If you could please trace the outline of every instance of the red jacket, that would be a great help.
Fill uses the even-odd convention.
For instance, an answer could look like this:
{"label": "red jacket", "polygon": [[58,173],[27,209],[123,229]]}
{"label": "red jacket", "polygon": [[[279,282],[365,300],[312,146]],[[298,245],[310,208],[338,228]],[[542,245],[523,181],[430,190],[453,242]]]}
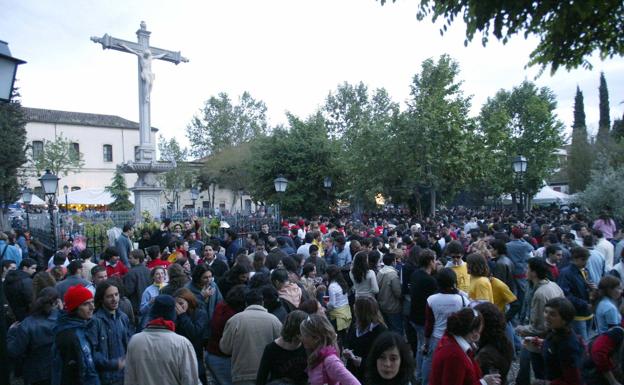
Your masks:
{"label": "red jacket", "polygon": [[431,370],[429,380],[429,385],[480,385],[480,380],[482,376],[481,370],[477,362],[466,354],[462,349],[453,336],[447,333],[443,336],[434,352]]}
{"label": "red jacket", "polygon": [[117,262],[114,267],[108,264],[104,261],[103,260],[100,264],[106,268],[107,275],[109,278],[115,276],[120,277],[120,278],[125,275],[128,271],[128,268],[119,260]]}

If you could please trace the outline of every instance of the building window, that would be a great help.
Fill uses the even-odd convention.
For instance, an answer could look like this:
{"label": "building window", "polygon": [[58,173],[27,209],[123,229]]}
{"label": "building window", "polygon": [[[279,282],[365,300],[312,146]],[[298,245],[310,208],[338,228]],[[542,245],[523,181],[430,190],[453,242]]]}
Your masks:
{"label": "building window", "polygon": [[80,157],[80,150],[79,143],[74,143],[76,142],[70,144],[70,146],[69,155],[72,160],[78,160]]}
{"label": "building window", "polygon": [[104,162],[112,162],[113,160],[113,156],[112,145],[106,144],[104,145],[103,146],[103,158]]}
{"label": "building window", "polygon": [[44,144],[43,141],[33,141],[32,144],[32,151],[33,159],[36,159],[40,157],[43,153],[43,148]]}

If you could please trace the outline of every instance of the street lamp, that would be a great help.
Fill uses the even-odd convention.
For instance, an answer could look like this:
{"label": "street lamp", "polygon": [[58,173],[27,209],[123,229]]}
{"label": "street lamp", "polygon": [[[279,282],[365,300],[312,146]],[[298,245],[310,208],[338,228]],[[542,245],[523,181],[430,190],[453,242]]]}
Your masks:
{"label": "street lamp", "polygon": [[22,191],[22,200],[25,206],[27,225],[27,229],[30,229],[29,218],[28,206],[29,206],[32,200],[32,190],[29,188],[24,188]]}
{"label": "street lamp", "polygon": [[198,199],[199,195],[199,191],[196,187],[192,187],[190,191],[191,195],[192,202],[193,206],[193,214],[195,214],[195,208],[196,200]]}
{"label": "street lamp", "polygon": [[523,215],[523,209],[522,188],[522,181],[527,169],[528,162],[526,158],[520,154],[513,159],[512,164],[513,171],[516,176],[516,180],[518,191],[518,196],[517,213],[521,219]]}
{"label": "street lamp", "polygon": [[274,185],[275,189],[278,194],[279,198],[278,212],[277,216],[278,222],[278,229],[282,230],[281,229],[281,212],[282,196],[285,191],[286,191],[288,183],[288,181],[284,176],[280,174],[278,177],[274,179]]}
{"label": "street lamp", "polygon": [[332,181],[331,177],[327,176],[323,178],[323,185],[326,193],[326,197],[328,205],[329,205],[330,198],[329,200],[329,195],[332,185]]}
{"label": "street lamp", "polygon": [[56,251],[57,245],[55,225],[54,216],[54,211],[55,199],[58,187],[59,178],[55,175],[50,172],[50,170],[46,170],[45,174],[39,178],[45,197],[48,198],[48,209],[50,217],[51,224],[52,240],[52,244],[54,252]]}
{"label": "street lamp", "polygon": [[238,194],[239,192],[240,206],[240,212],[242,215],[243,211],[243,201],[244,189],[242,188],[240,188]]}
{"label": "street lamp", "polygon": [[67,214],[68,210],[68,195],[67,195],[69,191],[69,187],[66,185],[63,186],[63,190],[65,197],[65,211]]}
{"label": "street lamp", "polygon": [[11,99],[17,68],[18,65],[26,63],[25,61],[12,57],[7,42],[0,40],[0,101],[8,103]]}

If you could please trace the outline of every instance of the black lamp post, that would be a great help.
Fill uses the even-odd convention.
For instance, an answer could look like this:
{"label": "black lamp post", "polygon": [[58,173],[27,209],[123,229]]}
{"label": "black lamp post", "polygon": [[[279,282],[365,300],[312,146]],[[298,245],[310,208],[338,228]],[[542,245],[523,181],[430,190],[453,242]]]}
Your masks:
{"label": "black lamp post", "polygon": [[522,218],[523,214],[522,184],[524,175],[526,172],[528,163],[526,157],[519,155],[514,158],[512,163],[513,171],[516,177],[516,181],[518,192],[518,197],[517,212],[519,217]]}
{"label": "black lamp post", "polygon": [[30,203],[32,202],[32,190],[29,188],[24,188],[22,191],[22,200],[25,206],[27,225],[27,229],[30,229],[29,216],[29,211],[28,211]]}
{"label": "black lamp post", "polygon": [[67,195],[69,191],[69,187],[66,185],[63,186],[63,190],[65,197],[65,211],[67,214],[68,210],[68,195]]}
{"label": "black lamp post", "polygon": [[54,214],[55,201],[58,185],[59,178],[55,175],[50,172],[50,170],[46,170],[45,174],[40,177],[39,179],[46,198],[48,198],[48,211],[50,216],[51,226],[52,240],[53,252],[56,252],[57,246],[56,231],[55,227]]}
{"label": "black lamp post", "polygon": [[278,230],[281,226],[281,212],[282,198],[283,194],[286,190],[287,189],[288,181],[284,176],[280,174],[274,181],[275,190],[278,194],[279,198],[278,212],[277,216],[278,222]]}
{"label": "black lamp post", "polygon": [[331,177],[327,176],[323,178],[323,186],[325,190],[326,194],[326,197],[328,205],[329,205],[329,194],[332,187],[332,181]]}
{"label": "black lamp post", "polygon": [[241,216],[243,213],[243,201],[244,189],[242,188],[240,188],[238,192],[240,203],[240,210]]}
{"label": "black lamp post", "polygon": [[18,65],[26,63],[25,61],[12,57],[7,42],[0,40],[0,102],[10,102],[11,98]]}

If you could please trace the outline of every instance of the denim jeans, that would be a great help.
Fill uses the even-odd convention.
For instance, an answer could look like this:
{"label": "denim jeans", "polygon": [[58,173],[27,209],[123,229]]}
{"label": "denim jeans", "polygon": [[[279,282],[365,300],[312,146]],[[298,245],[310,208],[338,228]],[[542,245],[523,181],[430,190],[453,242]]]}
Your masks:
{"label": "denim jeans", "polygon": [[582,338],[584,342],[588,341],[588,334],[589,327],[591,320],[584,320],[582,321],[574,320],[572,324],[573,328],[573,329],[577,335],[578,335]]}
{"label": "denim jeans", "polygon": [[382,312],[383,317],[389,330],[397,333],[403,336],[403,318],[401,313],[388,313]]}
{"label": "denim jeans", "polygon": [[425,340],[424,335],[424,325],[418,325],[410,321],[410,325],[416,333],[417,340],[416,355],[416,367],[415,378],[417,379],[422,378],[423,358],[423,350],[422,348]]}
{"label": "denim jeans", "polygon": [[527,297],[529,293],[529,286],[527,278],[515,278],[516,288],[516,294],[517,300],[521,305],[520,309],[518,309],[519,315],[518,313],[519,320],[522,324],[527,317],[530,306],[531,305],[526,303],[528,299]]}
{"label": "denim jeans", "polygon": [[429,346],[427,355],[423,357],[422,368],[422,373],[421,371],[422,379],[421,385],[428,385],[428,381],[431,369],[432,361],[433,356],[436,348],[440,340],[432,336],[431,335],[429,342]]}
{"label": "denim jeans", "polygon": [[545,379],[544,374],[544,361],[541,353],[529,352],[527,349],[524,348],[520,351],[519,368],[516,380],[516,385],[530,385],[531,377],[531,367],[533,372],[536,379]]}
{"label": "denim jeans", "polygon": [[223,357],[211,354],[206,351],[205,358],[206,366],[210,371],[218,385],[232,385],[231,372],[231,359],[228,357]]}

